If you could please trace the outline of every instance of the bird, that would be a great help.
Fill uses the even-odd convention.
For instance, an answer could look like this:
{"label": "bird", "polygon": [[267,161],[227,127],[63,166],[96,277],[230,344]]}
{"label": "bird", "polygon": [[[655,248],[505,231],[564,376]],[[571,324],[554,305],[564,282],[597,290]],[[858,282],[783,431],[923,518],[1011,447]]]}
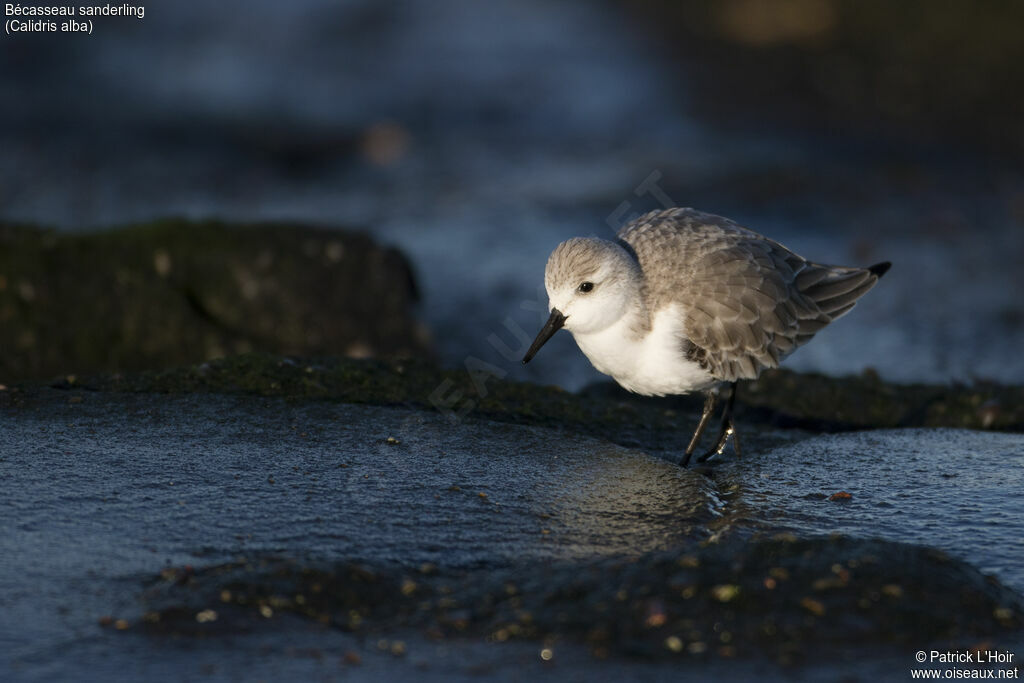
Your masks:
{"label": "bird", "polygon": [[892,266],[888,261],[863,268],[820,264],[808,260],[780,244],[729,219],[690,208],[672,208],[648,212],[624,225],[613,240],[579,236],[558,244],[547,261],[544,278],[551,313],[521,361],[527,364],[558,330],[566,328],[593,366],[629,391],[650,397],[705,392],[703,412],[679,465],[687,467],[725,389],[728,393],[713,447],[696,460],[701,463],[723,452],[731,436],[737,456],[740,448],[733,417],[737,381],[755,379],[766,369],[775,367],[827,325],[849,312]]}

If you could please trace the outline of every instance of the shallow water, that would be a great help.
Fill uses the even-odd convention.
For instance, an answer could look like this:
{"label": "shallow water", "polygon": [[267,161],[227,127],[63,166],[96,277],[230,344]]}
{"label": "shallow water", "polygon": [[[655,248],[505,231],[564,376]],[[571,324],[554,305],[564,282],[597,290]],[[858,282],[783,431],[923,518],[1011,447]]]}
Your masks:
{"label": "shallow water", "polygon": [[[1024,500],[1018,494],[1024,487],[1024,435],[948,429],[881,430],[816,436],[769,452],[731,461],[722,470],[741,485],[739,500],[752,520],[801,535],[838,533],[883,538],[939,547],[1020,590],[1024,588]],[[847,501],[829,501],[827,497],[842,490],[853,496]]]}
{"label": "shallow water", "polygon": [[[543,677],[566,675],[539,663],[536,644],[513,644],[499,650],[481,643],[433,643],[408,633],[409,659],[374,653],[360,639],[298,621],[275,621],[273,628],[233,640],[167,642],[99,627],[100,616],[139,618],[141,587],[167,566],[210,565],[245,556],[277,555],[311,561],[362,560],[371,564],[416,567],[427,561],[442,567],[485,571],[518,563],[629,556],[696,543],[713,535],[792,531],[804,536],[840,532],[937,546],[1024,591],[1021,563],[1024,509],[1018,496],[1024,453],[1021,436],[950,430],[892,430],[815,437],[739,459],[726,456],[709,471],[685,470],[648,453],[549,429],[476,421],[452,425],[438,414],[386,408],[211,395],[169,396],[85,393],[81,403],[68,402],[67,392],[51,391],[29,407],[3,410],[0,440],[0,474],[5,484],[0,543],[0,665],[17,680],[53,680],[86,668],[98,678],[202,674],[226,680],[256,663],[285,675],[382,675],[467,676],[478,670],[513,681],[523,668]],[[667,677],[670,664],[595,661],[582,648],[565,643],[560,660],[580,676],[609,671]],[[339,663],[347,650],[364,652],[366,664],[354,674]],[[723,668],[722,676],[743,677],[747,664]],[[841,489],[853,494],[844,504],[823,497]],[[806,674],[828,679],[835,670],[818,666]]]}
{"label": "shallow water", "polygon": [[707,536],[702,524],[714,518],[705,482],[671,464],[606,443],[534,428],[500,424],[451,426],[442,416],[382,408],[215,397],[87,396],[81,404],[68,404],[60,394],[57,401],[36,413],[5,414],[0,450],[0,474],[6,482],[0,545],[0,604],[7,615],[0,633],[4,665],[36,675],[70,665],[60,654],[69,646],[83,657],[110,647],[96,621],[103,615],[135,610],[141,580],[170,565],[218,563],[245,553],[356,560],[416,567],[427,561],[446,567],[494,567],[529,558],[548,560],[636,554],[683,545]]}

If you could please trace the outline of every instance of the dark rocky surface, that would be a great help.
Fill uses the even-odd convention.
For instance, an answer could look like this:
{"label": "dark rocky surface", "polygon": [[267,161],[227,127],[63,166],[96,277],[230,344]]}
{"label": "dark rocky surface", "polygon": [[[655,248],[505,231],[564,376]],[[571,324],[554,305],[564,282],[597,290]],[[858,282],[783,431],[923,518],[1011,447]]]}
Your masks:
{"label": "dark rocky surface", "polygon": [[127,371],[173,366],[251,350],[291,353],[386,357],[430,354],[427,333],[412,316],[416,293],[410,265],[398,251],[376,245],[369,237],[358,233],[279,224],[244,225],[166,220],[91,233],[65,234],[30,227],[0,226],[0,361],[0,382],[100,371]]}
{"label": "dark rocky surface", "polygon": [[[575,394],[556,387],[500,380],[500,368],[482,362],[457,369],[443,369],[424,359],[374,360],[287,357],[252,353],[166,370],[123,374],[64,377],[54,380],[52,387],[81,392],[98,391],[178,393],[208,392],[239,393],[438,409],[454,421],[470,415],[506,421],[572,428],[629,445],[672,447],[677,431],[685,432],[693,418],[686,412],[699,412],[703,399],[697,395],[651,398],[630,394],[611,382],[597,383]],[[946,385],[900,384],[881,381],[874,373],[838,378],[781,369],[763,373],[757,381],[740,383],[737,408],[741,422],[822,432],[899,427],[943,427],[1024,431],[1024,388],[985,382]],[[13,392],[0,393],[0,401],[29,401],[42,382],[17,386]]]}
{"label": "dark rocky surface", "polygon": [[321,565],[260,558],[199,569],[169,569],[144,593],[145,612],[137,626],[157,635],[199,636],[239,632],[278,612],[293,613],[339,629],[378,636],[409,625],[438,640],[463,637],[585,643],[599,659],[613,654],[652,657],[682,656],[767,658],[785,665],[812,659],[850,659],[869,646],[911,650],[917,645],[940,642],[969,646],[980,636],[1008,635],[1020,630],[1024,620],[1020,596],[967,565],[933,549],[885,541],[842,538],[796,540],[783,536],[776,540],[720,542],[693,549],[646,554],[636,558],[543,565],[534,562],[458,573],[429,564],[405,573],[362,564]]}

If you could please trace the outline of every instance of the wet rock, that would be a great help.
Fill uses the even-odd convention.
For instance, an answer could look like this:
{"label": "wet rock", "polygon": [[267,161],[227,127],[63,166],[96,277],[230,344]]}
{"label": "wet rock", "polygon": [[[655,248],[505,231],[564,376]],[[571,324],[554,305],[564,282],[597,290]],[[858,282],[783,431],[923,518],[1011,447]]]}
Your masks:
{"label": "wet rock", "polygon": [[893,384],[884,382],[872,372],[845,378],[835,378],[817,374],[780,371],[767,371],[756,382],[740,383],[739,397],[746,405],[767,411],[766,416],[776,424],[801,427],[815,431],[841,431],[852,429],[894,427],[941,426],[973,429],[1024,430],[1024,391],[1021,387],[1007,386],[986,382],[964,385]]}
{"label": "wet rock", "polygon": [[236,353],[259,350],[290,354],[372,357],[423,356],[430,352],[426,332],[410,314],[417,295],[409,263],[397,250],[381,247],[360,233],[286,225],[244,225],[168,220],[85,234],[65,234],[27,227],[0,226],[0,377],[5,381],[104,371],[132,371],[192,363]]}
{"label": "wet rock", "polygon": [[[699,395],[649,398],[631,394],[611,383],[596,384],[574,395],[557,387],[507,381],[458,369],[443,369],[426,360],[365,360],[345,358],[304,359],[252,353],[161,371],[65,378],[55,385],[67,389],[175,393],[209,392],[246,393],[322,399],[381,405],[407,405],[439,411],[454,422],[470,415],[503,421],[551,426],[597,435],[624,445],[679,449],[691,433],[703,401]],[[1024,388],[984,383],[969,385],[907,385],[884,382],[871,373],[840,378],[780,370],[765,372],[758,381],[739,384],[737,410],[739,429],[747,436],[756,431],[765,433],[754,438],[773,441],[765,427],[827,432],[896,427],[950,427],[1024,432]],[[26,400],[32,386],[26,383],[18,395],[0,391],[0,401]]]}
{"label": "wet rock", "polygon": [[[215,634],[266,619],[280,612],[297,614],[347,631],[378,635],[406,627],[421,629],[438,640],[468,636],[497,640],[530,639],[550,643],[569,639],[586,643],[599,657],[614,652],[647,657],[702,656],[730,658],[766,655],[784,663],[862,652],[876,646],[917,648],[936,642],[971,644],[978,638],[1010,633],[1024,625],[1021,597],[963,562],[934,549],[892,542],[839,537],[796,540],[782,538],[741,543],[714,544],[695,550],[652,553],[634,559],[546,565],[533,563],[489,571],[461,572],[411,571],[349,563],[321,566],[282,559],[260,558],[199,569],[165,570],[146,592],[146,617],[139,623],[152,633],[182,635]],[[202,616],[215,609],[229,617],[219,624]]]}

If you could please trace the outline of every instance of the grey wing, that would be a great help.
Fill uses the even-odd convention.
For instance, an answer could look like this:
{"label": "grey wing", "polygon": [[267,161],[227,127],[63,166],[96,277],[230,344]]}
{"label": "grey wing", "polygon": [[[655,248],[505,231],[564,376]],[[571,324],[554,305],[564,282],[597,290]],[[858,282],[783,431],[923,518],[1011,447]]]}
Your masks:
{"label": "grey wing", "polygon": [[704,363],[714,377],[727,381],[756,378],[763,369],[777,367],[782,359],[832,320],[793,286],[801,264],[791,255],[772,249],[770,244],[754,242],[727,247],[708,253],[693,263],[683,291],[679,292],[684,313],[683,331],[694,348],[689,350],[692,357]]}
{"label": "grey wing", "polygon": [[763,369],[778,367],[782,359],[807,342],[821,329],[853,308],[857,300],[877,283],[879,274],[870,269],[829,266],[809,262],[769,240],[746,242],[710,253],[695,265],[684,305],[684,332],[695,348],[691,353],[700,357],[701,351],[711,374],[725,381],[756,378]]}
{"label": "grey wing", "polygon": [[[783,358],[808,341],[826,325],[852,309],[857,299],[873,287],[884,270],[829,266],[809,262],[780,245],[721,217],[678,209],[653,218],[645,215],[646,222],[620,234],[634,249],[647,276],[648,293],[656,310],[670,302],[678,302],[683,312],[684,351],[722,381],[756,378],[763,369],[777,367]],[[652,271],[665,268],[666,260],[670,262],[675,277],[650,277]]]}

